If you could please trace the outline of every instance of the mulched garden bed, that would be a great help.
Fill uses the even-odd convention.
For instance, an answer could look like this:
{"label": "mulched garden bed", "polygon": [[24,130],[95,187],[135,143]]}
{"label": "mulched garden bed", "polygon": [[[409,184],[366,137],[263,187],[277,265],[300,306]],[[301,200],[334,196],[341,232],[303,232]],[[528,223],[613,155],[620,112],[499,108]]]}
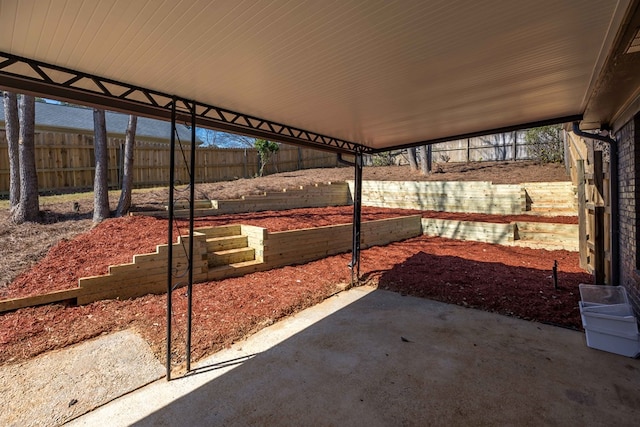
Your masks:
{"label": "mulched garden bed", "polygon": [[[382,247],[374,247],[363,251],[361,273],[366,284],[399,292],[537,321],[575,328],[580,328],[578,283],[591,282],[591,276],[579,269],[576,252],[538,250],[422,236]],[[194,286],[194,321],[193,354],[195,359],[214,352],[287,315],[315,304],[343,287],[350,280],[349,253],[299,265]],[[79,307],[67,307],[59,304],[18,310],[0,315],[0,363],[22,360],[52,349],[64,347],[104,333],[134,327],[147,339],[158,356],[162,356],[164,349],[166,295],[149,295],[137,299],[122,301],[102,301]],[[54,247],[40,263],[13,282],[7,293],[13,296],[75,287],[79,277],[106,273],[108,265],[130,262],[133,254],[153,251],[156,244],[166,243],[166,221],[144,216],[135,216],[107,221],[88,232]],[[261,226],[276,231],[351,222],[351,207],[303,209],[285,212],[265,212],[198,219],[196,227],[237,223]],[[175,303],[176,361],[179,362],[185,322],[186,301],[184,289],[178,289],[174,296]],[[416,211],[363,208],[364,221],[417,213]],[[554,260],[559,264],[559,290],[554,290],[551,273]],[[547,223],[556,219],[543,218]]]}

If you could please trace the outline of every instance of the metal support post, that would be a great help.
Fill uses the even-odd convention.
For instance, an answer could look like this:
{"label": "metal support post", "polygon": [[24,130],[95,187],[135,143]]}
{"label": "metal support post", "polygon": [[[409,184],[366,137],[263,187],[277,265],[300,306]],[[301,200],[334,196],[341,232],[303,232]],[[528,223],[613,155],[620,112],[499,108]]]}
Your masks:
{"label": "metal support post", "polygon": [[170,162],[168,213],[168,250],[167,257],[168,261],[167,268],[167,331],[166,354],[166,375],[167,381],[171,381],[171,376],[172,324],[172,282],[173,274],[172,270],[173,260],[173,231],[174,209],[174,190],[175,173],[174,169],[175,163],[175,141],[176,119],[176,100],[173,98],[171,114]]}
{"label": "metal support post", "polygon": [[354,191],[353,198],[354,202],[353,217],[353,229],[352,252],[352,259],[350,265],[352,271],[351,278],[351,286],[360,279],[360,246],[361,224],[362,173],[363,157],[362,152],[358,151],[355,156],[355,160],[354,164],[355,170]]}
{"label": "metal support post", "polygon": [[195,187],[195,162],[196,140],[196,110],[194,101],[193,105],[191,119],[191,142],[190,165],[190,187],[189,210],[189,240],[188,273],[187,296],[188,300],[187,315],[187,328],[186,351],[186,370],[188,373],[191,369],[191,343],[192,321],[192,292],[193,288],[194,234],[194,209]]}

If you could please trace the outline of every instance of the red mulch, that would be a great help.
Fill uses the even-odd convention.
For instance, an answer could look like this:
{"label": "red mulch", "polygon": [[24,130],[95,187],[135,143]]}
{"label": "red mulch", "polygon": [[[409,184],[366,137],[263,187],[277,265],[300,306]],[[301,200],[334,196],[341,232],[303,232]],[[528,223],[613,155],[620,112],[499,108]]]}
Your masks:
{"label": "red mulch", "polygon": [[[2,290],[1,298],[16,298],[77,287],[79,278],[107,274],[109,266],[131,262],[134,254],[149,253],[155,251],[155,246],[167,242],[167,220],[144,216],[131,216],[107,220],[98,226],[72,240],[64,240],[52,248],[42,261],[35,267],[20,275],[8,286]],[[195,219],[195,227],[214,226],[236,223],[264,227],[273,232],[346,223],[352,222],[352,207],[340,206],[341,207],[295,209],[287,211],[272,211],[227,215]],[[572,224],[577,223],[577,217],[556,217],[552,218],[523,215],[502,216],[494,215],[423,211],[362,207],[362,216],[365,221],[420,214],[424,217],[458,220],[506,223],[513,221],[531,221],[565,223]],[[184,234],[188,228],[188,221],[180,220],[176,223]]]}
{"label": "red mulch", "polygon": [[[403,293],[574,328],[580,328],[578,284],[592,279],[578,267],[578,254],[573,252],[537,250],[473,242],[464,242],[424,236],[363,251],[361,272],[367,283]],[[284,316],[317,303],[339,289],[351,277],[347,266],[350,256],[343,254],[299,266],[277,269],[195,286],[193,353],[195,359],[215,351]],[[0,363],[20,360],[115,330],[134,327],[146,338],[159,356],[163,353],[165,326],[165,296],[150,296],[124,301],[103,301],[79,307],[56,305],[24,309],[0,315]],[[79,277],[106,273],[108,265],[130,262],[133,254],[153,251],[156,244],[166,242],[166,220],[136,216],[109,220],[73,240],[61,242],[35,267],[15,280],[8,290],[11,296],[75,287]],[[264,212],[199,219],[196,226],[242,223],[266,227],[274,231],[351,222],[351,207],[303,209],[286,212]],[[176,290],[175,298],[176,351],[181,354],[185,316],[184,290]],[[416,213],[415,211],[363,208],[363,219],[370,220]],[[558,261],[560,290],[554,290],[550,274],[554,259]]]}

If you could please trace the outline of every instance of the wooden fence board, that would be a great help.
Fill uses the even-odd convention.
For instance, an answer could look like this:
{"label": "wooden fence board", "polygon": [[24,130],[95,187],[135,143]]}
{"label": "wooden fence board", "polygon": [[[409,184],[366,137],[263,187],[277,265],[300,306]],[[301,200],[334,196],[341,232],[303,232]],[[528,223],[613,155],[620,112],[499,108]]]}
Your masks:
{"label": "wooden fence board", "polygon": [[[92,188],[95,163],[94,159],[93,136],[85,134],[68,134],[49,132],[37,132],[35,136],[36,150],[36,165],[40,191],[81,190],[88,190]],[[259,165],[257,150],[252,148],[242,149],[224,149],[204,147],[198,147],[196,155],[196,182],[210,182],[253,177],[258,173]],[[134,156],[134,186],[139,187],[163,186],[168,184],[170,151],[168,143],[151,142],[141,139],[136,141]],[[337,154],[304,148],[281,145],[280,150],[267,167],[267,173],[317,167],[338,167]],[[108,137],[108,181],[111,188],[120,188],[121,180],[124,139]],[[0,131],[0,194],[7,194],[9,187],[8,155],[4,131]],[[190,159],[190,150],[187,144],[183,144],[183,148],[176,148],[175,182],[189,183],[188,169],[182,159]],[[301,152],[302,160],[298,161]]]}

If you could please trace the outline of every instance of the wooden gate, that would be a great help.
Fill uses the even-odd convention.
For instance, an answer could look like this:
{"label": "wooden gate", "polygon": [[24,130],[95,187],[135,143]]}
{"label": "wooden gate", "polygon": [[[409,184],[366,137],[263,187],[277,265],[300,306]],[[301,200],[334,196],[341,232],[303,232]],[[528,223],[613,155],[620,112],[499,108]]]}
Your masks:
{"label": "wooden gate", "polygon": [[610,153],[608,145],[597,141],[583,139],[572,133],[567,133],[567,142],[566,146],[569,156],[568,163],[573,181],[577,188],[578,196],[579,234],[580,266],[593,275],[595,284],[611,284],[611,223],[610,170]]}

